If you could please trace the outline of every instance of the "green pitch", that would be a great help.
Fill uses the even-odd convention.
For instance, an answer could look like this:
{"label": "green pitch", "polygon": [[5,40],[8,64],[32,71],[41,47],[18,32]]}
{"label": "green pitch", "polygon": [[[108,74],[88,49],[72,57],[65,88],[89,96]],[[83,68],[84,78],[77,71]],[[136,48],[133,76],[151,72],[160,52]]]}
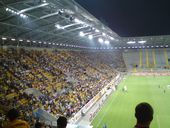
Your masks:
{"label": "green pitch", "polygon": [[[156,76],[158,77],[147,76],[141,77],[143,76],[127,76],[120,84],[117,91],[112,94],[108,99],[102,108],[93,121],[92,124],[94,128],[102,128],[104,124],[106,124],[108,128],[132,128],[135,124],[136,120],[134,116],[134,110],[136,105],[141,102],[147,102],[151,104],[153,106],[154,110],[154,118],[151,124],[151,128],[170,128],[170,89],[167,88],[167,85],[170,85],[170,77],[168,76]],[[128,92],[122,92],[122,88],[126,85],[127,86]],[[166,90],[165,92],[164,94],[164,90]],[[160,89],[159,87],[160,84]]]}

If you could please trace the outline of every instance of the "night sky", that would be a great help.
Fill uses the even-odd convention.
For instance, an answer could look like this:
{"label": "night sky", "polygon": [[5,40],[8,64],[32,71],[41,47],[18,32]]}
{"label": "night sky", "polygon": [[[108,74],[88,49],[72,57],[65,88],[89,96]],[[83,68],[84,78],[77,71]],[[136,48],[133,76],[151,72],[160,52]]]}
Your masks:
{"label": "night sky", "polygon": [[77,2],[83,7],[87,10],[93,15],[100,20],[109,27],[120,36],[124,37],[139,36],[144,36],[165,35],[170,35],[170,2],[163,0],[74,0]]}

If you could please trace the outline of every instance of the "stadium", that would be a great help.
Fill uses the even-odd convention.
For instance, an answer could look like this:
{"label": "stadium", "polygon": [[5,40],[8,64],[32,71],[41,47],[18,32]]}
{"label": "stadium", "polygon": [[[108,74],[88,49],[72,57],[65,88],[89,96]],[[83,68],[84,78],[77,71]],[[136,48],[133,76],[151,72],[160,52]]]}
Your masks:
{"label": "stadium", "polygon": [[[65,117],[67,120],[66,128],[131,128],[136,125],[135,110],[136,105],[142,102],[148,102],[153,108],[154,112],[152,121],[150,125],[151,128],[169,128],[170,112],[170,55],[170,36],[165,33],[157,35],[148,34],[141,36],[122,36],[118,34],[101,19],[89,12],[91,11],[80,3],[81,0],[0,0],[0,128],[62,128],[58,122],[60,117]],[[16,110],[11,115],[10,110]],[[96,2],[95,5],[100,4]]]}

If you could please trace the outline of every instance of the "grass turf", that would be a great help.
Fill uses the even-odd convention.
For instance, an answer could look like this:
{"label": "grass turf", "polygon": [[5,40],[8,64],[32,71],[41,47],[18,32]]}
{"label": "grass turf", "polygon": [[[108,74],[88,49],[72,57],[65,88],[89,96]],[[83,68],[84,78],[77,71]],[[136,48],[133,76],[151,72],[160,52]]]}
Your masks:
{"label": "grass turf", "polygon": [[[102,128],[104,124],[106,124],[108,128],[133,128],[133,127],[136,122],[136,120],[134,116],[134,110],[136,105],[141,102],[147,102],[151,104],[153,106],[154,110],[154,118],[152,122],[150,127],[153,128],[169,128],[170,126],[170,89],[167,89],[167,85],[170,85],[170,76],[155,76],[157,77],[149,76],[126,76],[126,77],[120,84],[117,91],[110,95],[108,99],[102,108],[93,121],[92,124],[94,128]],[[122,92],[123,85],[124,86],[126,85],[128,89],[128,93]],[[165,88],[166,92],[164,94],[164,90]],[[160,84],[160,89],[159,87]]]}

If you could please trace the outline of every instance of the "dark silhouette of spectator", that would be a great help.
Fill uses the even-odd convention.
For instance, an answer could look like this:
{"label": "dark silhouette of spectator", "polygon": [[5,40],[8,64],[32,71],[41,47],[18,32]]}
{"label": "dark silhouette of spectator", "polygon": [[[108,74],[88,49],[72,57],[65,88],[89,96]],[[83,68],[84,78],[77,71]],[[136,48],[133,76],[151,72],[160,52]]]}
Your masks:
{"label": "dark silhouette of spectator", "polygon": [[145,102],[141,102],[143,103],[138,104],[135,109],[135,116],[137,120],[137,122],[135,126],[135,128],[149,128],[150,124],[153,119],[153,113],[154,113],[153,109],[151,105]]}
{"label": "dark silhouette of spectator", "polygon": [[7,116],[9,120],[8,124],[4,127],[6,128],[30,128],[29,124],[25,121],[18,119],[19,115],[19,111],[15,109],[12,109],[8,111]]}
{"label": "dark silhouette of spectator", "polygon": [[63,116],[60,116],[57,120],[57,128],[66,128],[67,124],[67,118]]}
{"label": "dark silhouette of spectator", "polygon": [[45,128],[45,125],[44,124],[40,122],[36,122],[35,124],[35,128]]}

